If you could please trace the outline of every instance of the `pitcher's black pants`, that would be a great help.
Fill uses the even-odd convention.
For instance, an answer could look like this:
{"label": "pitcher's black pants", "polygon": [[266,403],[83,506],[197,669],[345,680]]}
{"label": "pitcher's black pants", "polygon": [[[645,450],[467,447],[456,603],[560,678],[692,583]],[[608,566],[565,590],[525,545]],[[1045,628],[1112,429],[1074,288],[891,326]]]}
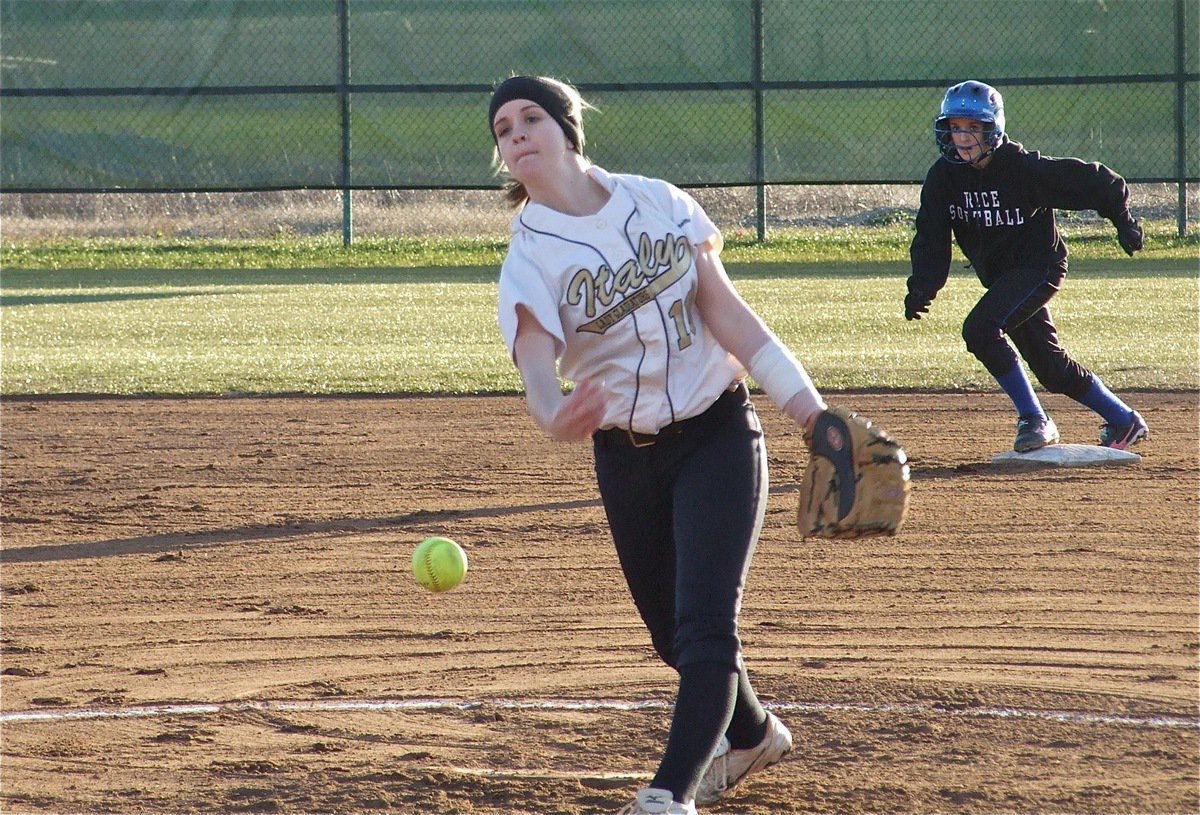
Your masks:
{"label": "pitcher's black pants", "polygon": [[723,394],[711,408],[675,435],[664,435],[649,446],[638,447],[620,431],[602,431],[595,436],[595,465],[600,491],[622,569],[635,604],[663,661],[679,671],[680,681],[673,722],[663,760],[651,785],[671,790],[678,802],[690,799],[726,728],[763,729],[767,717],[753,692],[742,661],[737,622],[746,576],[761,528],[767,500],[767,460],[761,427],[744,385]]}

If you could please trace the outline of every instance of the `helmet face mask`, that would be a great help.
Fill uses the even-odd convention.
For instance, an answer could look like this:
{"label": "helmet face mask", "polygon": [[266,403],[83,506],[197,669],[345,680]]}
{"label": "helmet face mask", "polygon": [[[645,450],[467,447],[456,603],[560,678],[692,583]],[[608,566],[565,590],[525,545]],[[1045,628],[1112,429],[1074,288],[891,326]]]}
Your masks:
{"label": "helmet face mask", "polygon": [[[971,80],[952,86],[945,94],[939,115],[934,119],[934,134],[937,147],[941,156],[951,163],[961,164],[974,163],[990,155],[1000,144],[1004,135],[1005,121],[1002,97],[998,91],[986,84]],[[949,123],[950,119],[966,119],[980,122],[983,126],[981,145],[984,149],[980,155],[970,160],[962,158],[955,143]]]}

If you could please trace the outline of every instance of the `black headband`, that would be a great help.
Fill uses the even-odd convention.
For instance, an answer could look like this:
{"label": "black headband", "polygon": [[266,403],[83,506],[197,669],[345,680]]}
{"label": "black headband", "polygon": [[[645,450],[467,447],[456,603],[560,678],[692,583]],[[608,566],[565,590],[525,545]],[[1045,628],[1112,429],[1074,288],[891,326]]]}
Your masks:
{"label": "black headband", "polygon": [[578,113],[571,115],[571,101],[561,89],[550,83],[537,77],[525,76],[514,76],[501,83],[494,91],[489,107],[488,127],[496,140],[494,128],[495,116],[500,107],[515,99],[526,99],[539,105],[558,123],[577,152],[581,153],[584,141],[582,127]]}

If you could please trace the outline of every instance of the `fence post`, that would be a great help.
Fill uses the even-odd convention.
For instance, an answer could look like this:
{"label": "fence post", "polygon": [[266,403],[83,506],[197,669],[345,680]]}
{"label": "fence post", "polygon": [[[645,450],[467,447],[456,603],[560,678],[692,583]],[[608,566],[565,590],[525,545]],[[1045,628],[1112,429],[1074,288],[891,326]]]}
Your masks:
{"label": "fence post", "polygon": [[1177,214],[1177,231],[1180,238],[1186,236],[1187,230],[1186,162],[1186,151],[1187,147],[1185,106],[1186,102],[1185,62],[1185,0],[1175,0],[1176,54],[1176,176],[1178,193]]}
{"label": "fence post", "polygon": [[765,239],[765,170],[763,120],[763,33],[762,0],[753,0],[751,22],[753,42],[752,47],[752,79],[754,94],[754,115],[756,211],[756,227],[757,239],[761,244]]}
{"label": "fence post", "polygon": [[339,68],[338,95],[340,104],[341,134],[342,225],[343,246],[348,248],[352,242],[352,193],[351,189],[350,96],[349,88],[350,70],[348,21],[348,0],[336,0],[339,30]]}

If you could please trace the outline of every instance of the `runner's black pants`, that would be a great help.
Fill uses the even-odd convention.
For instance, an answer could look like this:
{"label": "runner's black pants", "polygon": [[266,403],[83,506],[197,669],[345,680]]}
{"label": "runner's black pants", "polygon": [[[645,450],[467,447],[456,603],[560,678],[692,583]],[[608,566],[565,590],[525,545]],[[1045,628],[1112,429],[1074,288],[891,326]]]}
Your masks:
{"label": "runner's black pants", "polygon": [[965,319],[961,333],[968,349],[976,356],[994,378],[999,379],[1010,372],[1018,363],[1014,345],[1036,379],[1050,392],[1064,394],[1078,401],[1088,390],[1092,381],[1092,373],[1073,359],[1061,344],[1047,304],[1058,291],[1066,274],[1065,265],[1017,267],[1007,270],[994,281]]}

